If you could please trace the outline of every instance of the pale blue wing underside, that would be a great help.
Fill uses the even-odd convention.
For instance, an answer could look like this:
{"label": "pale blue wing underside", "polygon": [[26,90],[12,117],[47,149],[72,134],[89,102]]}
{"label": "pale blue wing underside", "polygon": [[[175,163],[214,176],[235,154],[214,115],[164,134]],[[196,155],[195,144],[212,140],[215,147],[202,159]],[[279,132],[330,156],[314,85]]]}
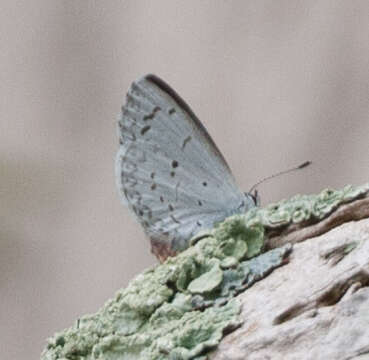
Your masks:
{"label": "pale blue wing underside", "polygon": [[185,102],[165,83],[155,75],[148,75],[133,83],[129,90],[119,123],[120,148],[116,158],[116,171],[118,188],[123,200],[135,214],[151,239],[153,252],[161,259],[185,249],[190,238],[200,230],[211,227],[215,223],[234,213],[246,211],[253,203],[238,189],[233,176],[225,160],[206,130]]}

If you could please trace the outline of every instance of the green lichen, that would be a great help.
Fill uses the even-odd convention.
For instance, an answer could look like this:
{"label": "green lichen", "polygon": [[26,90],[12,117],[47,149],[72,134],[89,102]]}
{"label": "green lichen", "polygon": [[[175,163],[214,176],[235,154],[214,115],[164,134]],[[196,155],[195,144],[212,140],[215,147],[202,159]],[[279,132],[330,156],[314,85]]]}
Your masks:
{"label": "green lichen", "polygon": [[206,271],[198,276],[189,283],[187,288],[190,293],[194,294],[198,293],[199,294],[211,293],[215,289],[219,287],[223,280],[223,272],[220,266],[220,261],[217,259],[211,259],[207,265],[210,265],[210,268]]}
{"label": "green lichen", "polygon": [[195,308],[204,308],[216,305],[222,305],[235,296],[249,287],[257,281],[263,278],[276,268],[282,265],[284,261],[292,250],[292,246],[290,244],[286,244],[285,246],[271,250],[253,258],[239,263],[236,267],[223,270],[223,279],[219,286],[210,293],[194,294],[192,302]]}
{"label": "green lichen", "polygon": [[246,226],[257,223],[263,225],[265,229],[274,229],[292,224],[311,222],[311,223],[320,221],[329,215],[341,205],[347,203],[364,196],[368,193],[369,187],[369,183],[356,187],[348,185],[341,190],[325,189],[320,194],[306,195],[297,195],[288,200],[283,200],[277,203],[268,205],[266,208],[256,210],[245,215],[246,221]]}
{"label": "green lichen", "polygon": [[299,195],[261,209],[253,209],[245,214],[232,216],[208,231],[204,231],[191,240],[191,246],[174,258],[169,258],[163,263],[138,275],[126,288],[121,290],[95,314],[81,317],[74,326],[55,335],[50,339],[42,355],[42,360],[118,360],[205,359],[204,354],[217,345],[225,333],[241,325],[239,317],[240,307],[235,296],[283,264],[291,249],[289,245],[262,253],[267,231],[292,224],[319,221],[328,215],[340,205],[366,195],[369,188],[367,184],[361,187],[348,186],[338,191],[326,190],[317,195]]}
{"label": "green lichen", "polygon": [[[126,288],[121,290],[96,314],[82,317],[75,326],[60,333],[51,338],[42,356],[43,360],[69,359],[73,360],[100,359],[112,360],[119,359],[195,359],[217,345],[225,332],[232,330],[241,324],[238,317],[240,306],[234,296],[275,268],[281,265],[290,250],[289,246],[272,250],[250,260],[250,248],[253,254],[262,248],[264,235],[259,226],[249,228],[241,226],[238,234],[234,229],[240,225],[239,219],[230,219],[217,227],[214,236],[208,234],[188,249],[174,258],[170,258],[164,263],[137,276]],[[225,228],[230,229],[232,238],[227,237]]]}

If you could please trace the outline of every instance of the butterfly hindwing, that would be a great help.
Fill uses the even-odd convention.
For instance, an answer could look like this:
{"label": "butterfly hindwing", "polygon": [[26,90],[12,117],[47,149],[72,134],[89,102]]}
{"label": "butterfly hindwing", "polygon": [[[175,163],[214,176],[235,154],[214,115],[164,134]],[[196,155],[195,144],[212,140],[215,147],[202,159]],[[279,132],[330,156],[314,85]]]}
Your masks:
{"label": "butterfly hindwing", "polygon": [[227,163],[204,127],[186,103],[165,83],[155,75],[148,75],[133,83],[128,93],[126,103],[122,108],[122,114],[119,124],[120,147],[116,160],[117,183],[123,199],[135,214],[151,239],[153,252],[162,259],[187,247],[189,239],[199,230],[210,227],[216,222],[237,211],[244,200],[244,196],[239,190]]}

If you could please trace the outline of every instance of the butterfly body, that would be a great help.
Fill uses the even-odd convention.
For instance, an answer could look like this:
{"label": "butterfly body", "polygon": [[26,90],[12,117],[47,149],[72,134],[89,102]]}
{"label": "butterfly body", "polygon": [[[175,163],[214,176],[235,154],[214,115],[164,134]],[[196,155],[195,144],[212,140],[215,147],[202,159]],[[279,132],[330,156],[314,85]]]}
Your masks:
{"label": "butterfly body", "polygon": [[122,113],[119,123],[120,146],[116,159],[116,175],[118,188],[122,199],[134,213],[151,240],[152,252],[161,260],[173,255],[186,248],[191,237],[201,230],[212,227],[216,223],[235,213],[243,213],[256,204],[252,195],[240,191],[225,160],[208,133],[189,107],[166,83],[154,75],[147,75],[132,84],[128,92],[126,103],[122,108]]}

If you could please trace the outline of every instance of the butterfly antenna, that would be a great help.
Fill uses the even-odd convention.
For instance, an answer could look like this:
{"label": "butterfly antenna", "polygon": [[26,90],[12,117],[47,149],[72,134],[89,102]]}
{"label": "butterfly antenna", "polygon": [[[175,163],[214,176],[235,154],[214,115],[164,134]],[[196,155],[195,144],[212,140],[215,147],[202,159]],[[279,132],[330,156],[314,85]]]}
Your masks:
{"label": "butterfly antenna", "polygon": [[249,191],[250,194],[257,186],[266,181],[279,176],[282,175],[298,170],[302,169],[308,166],[313,163],[310,161],[305,161],[305,162],[301,164],[298,166],[282,171],[274,174],[270,176],[266,177],[262,179],[252,186],[250,190]]}

